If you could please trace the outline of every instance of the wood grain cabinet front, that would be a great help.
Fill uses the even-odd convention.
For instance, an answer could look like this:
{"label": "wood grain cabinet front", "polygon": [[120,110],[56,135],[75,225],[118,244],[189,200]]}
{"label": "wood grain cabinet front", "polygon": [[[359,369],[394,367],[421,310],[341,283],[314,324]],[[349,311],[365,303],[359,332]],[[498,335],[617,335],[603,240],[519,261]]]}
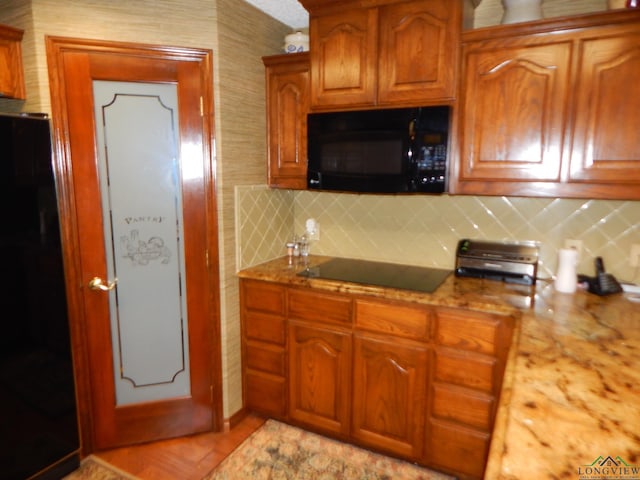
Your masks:
{"label": "wood grain cabinet front", "polygon": [[23,30],[18,29],[8,26],[0,25],[0,97],[10,98],[24,100],[26,97],[22,58],[21,42],[23,37]]}
{"label": "wood grain cabinet front", "polygon": [[263,57],[266,75],[268,181],[269,186],[278,188],[297,189],[306,189],[307,181],[307,114],[309,110],[309,56],[307,52]]}
{"label": "wood grain cabinet front", "polygon": [[348,437],[351,409],[352,330],[352,300],[347,296],[317,292],[311,289],[289,288],[287,293],[289,341],[289,416],[294,421],[343,438]]}
{"label": "wood grain cabinet front", "polygon": [[602,26],[581,39],[579,65],[576,73],[578,79],[573,124],[569,178],[570,182],[606,185],[605,197],[616,198],[610,194],[617,192],[621,198],[640,198],[640,143],[638,139],[638,129],[640,122],[640,15],[636,15],[638,21],[618,26]]}
{"label": "wood grain cabinet front", "polygon": [[516,25],[463,32],[458,115],[459,130],[458,135],[459,160],[453,166],[449,192],[463,194],[622,199],[640,199],[640,145],[637,139],[637,126],[640,120],[640,12],[629,10],[594,14],[560,20],[550,19],[532,26]]}
{"label": "wood grain cabinet front", "polygon": [[246,408],[360,445],[468,479],[482,478],[515,320],[510,316],[373,297],[282,285],[244,279],[241,283],[244,395]]}
{"label": "wood grain cabinet front", "polygon": [[350,0],[345,2],[320,2],[316,0],[302,0],[302,4],[310,11],[311,105],[313,110],[400,105],[422,105],[444,100],[451,101],[455,94],[455,75],[458,59],[457,48],[461,26],[461,2],[444,0],[380,1],[368,3]]}
{"label": "wood grain cabinet front", "polygon": [[351,332],[333,327],[328,327],[289,320],[289,416],[293,420],[315,428],[321,431],[343,437],[347,437],[349,433],[351,381],[352,339]]}
{"label": "wood grain cabinet front", "polygon": [[402,302],[380,301],[357,299],[355,303],[355,327],[362,330],[404,338],[426,341],[430,338],[432,325],[432,309],[426,306],[409,304]]}
{"label": "wood grain cabinet front", "polygon": [[507,357],[513,336],[514,318],[509,316],[442,307],[435,310],[435,335],[432,353],[431,376],[425,453],[426,463],[453,473],[462,478],[482,478],[485,466]]}
{"label": "wood grain cabinet front", "polygon": [[285,313],[286,291],[284,287],[266,282],[247,280],[240,280],[240,290],[242,346],[243,397],[246,408],[281,419],[286,417],[286,324]]}
{"label": "wood grain cabinet front", "polygon": [[564,126],[567,114],[572,44],[568,38],[551,40],[546,37],[503,38],[489,42],[467,43],[463,45],[464,71],[463,87],[460,93],[461,123],[460,144],[462,162],[460,172],[460,181],[498,181],[505,180],[559,182]]}
{"label": "wood grain cabinet front", "polygon": [[368,334],[357,334],[354,339],[353,405],[352,410],[352,436],[361,444],[415,461],[420,460],[424,444],[424,422],[426,406],[426,388],[428,377],[428,350],[427,345],[400,339],[379,337]]}

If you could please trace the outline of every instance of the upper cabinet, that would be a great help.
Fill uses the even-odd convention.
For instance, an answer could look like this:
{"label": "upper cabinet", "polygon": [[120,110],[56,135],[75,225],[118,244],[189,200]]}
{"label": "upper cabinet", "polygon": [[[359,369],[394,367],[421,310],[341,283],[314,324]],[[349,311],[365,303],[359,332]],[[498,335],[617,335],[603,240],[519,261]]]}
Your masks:
{"label": "upper cabinet", "polygon": [[580,49],[573,117],[573,135],[570,152],[570,169],[568,175],[570,181],[611,184],[611,191],[622,188],[622,197],[632,193],[635,198],[640,198],[640,145],[639,139],[640,117],[640,15],[636,15],[636,22],[617,26],[606,26],[589,32],[580,39]]}
{"label": "upper cabinet", "polygon": [[457,139],[459,158],[453,169],[452,193],[630,199],[640,199],[640,144],[637,140],[640,108],[640,11],[621,11],[519,25],[487,28],[463,33],[462,63],[458,111],[459,129]]}
{"label": "upper cabinet", "polygon": [[461,2],[446,0],[375,0],[364,2],[360,0],[340,1],[301,0],[310,15],[311,109],[318,110],[361,108],[376,106],[415,105],[451,101],[455,94],[455,76],[461,27]]}
{"label": "upper cabinet", "polygon": [[21,48],[21,42],[23,35],[23,31],[9,26],[0,25],[0,97],[19,99],[26,99],[23,71]]}
{"label": "upper cabinet", "polygon": [[300,53],[279,55],[263,58],[266,70],[267,133],[268,151],[268,182],[271,187],[294,189],[306,189],[307,161],[307,115],[309,108],[309,53]]}

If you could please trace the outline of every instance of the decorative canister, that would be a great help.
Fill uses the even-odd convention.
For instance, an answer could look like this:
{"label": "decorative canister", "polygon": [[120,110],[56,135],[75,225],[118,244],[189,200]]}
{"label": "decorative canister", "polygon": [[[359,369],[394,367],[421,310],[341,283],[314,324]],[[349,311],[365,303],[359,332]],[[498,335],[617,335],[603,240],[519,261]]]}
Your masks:
{"label": "decorative canister", "polygon": [[294,33],[293,33],[286,36],[285,39],[284,51],[287,53],[292,53],[308,51],[309,49],[309,36],[299,31]]}
{"label": "decorative canister", "polygon": [[537,20],[543,18],[542,7],[542,0],[501,0],[504,8],[504,14],[501,23],[506,24]]}

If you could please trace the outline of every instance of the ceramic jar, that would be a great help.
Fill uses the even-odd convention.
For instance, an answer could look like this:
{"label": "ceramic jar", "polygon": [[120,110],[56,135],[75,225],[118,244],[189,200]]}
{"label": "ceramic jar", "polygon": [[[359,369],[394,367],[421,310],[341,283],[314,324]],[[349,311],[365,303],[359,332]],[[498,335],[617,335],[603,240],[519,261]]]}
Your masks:
{"label": "ceramic jar", "polygon": [[293,33],[286,36],[285,39],[284,51],[287,53],[292,53],[308,51],[309,49],[309,36],[299,31],[294,33]]}
{"label": "ceramic jar", "polygon": [[502,0],[504,11],[501,23],[506,24],[537,20],[543,18],[542,7],[542,0]]}

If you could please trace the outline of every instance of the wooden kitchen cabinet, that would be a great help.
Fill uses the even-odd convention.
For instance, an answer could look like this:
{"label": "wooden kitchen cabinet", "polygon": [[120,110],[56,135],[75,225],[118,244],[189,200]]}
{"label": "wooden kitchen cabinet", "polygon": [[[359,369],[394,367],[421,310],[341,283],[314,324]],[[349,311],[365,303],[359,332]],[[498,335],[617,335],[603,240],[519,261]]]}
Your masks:
{"label": "wooden kitchen cabinet", "polygon": [[305,52],[263,57],[266,75],[267,128],[268,184],[272,187],[294,189],[306,189],[307,181],[307,114],[309,110],[309,54]]}
{"label": "wooden kitchen cabinet", "polygon": [[520,25],[493,27],[463,32],[461,80],[459,93],[458,136],[459,160],[453,164],[450,192],[468,194],[624,199],[640,199],[640,145],[637,141],[637,126],[640,121],[640,85],[637,81],[640,71],[640,11],[609,12],[541,22],[526,26]]}
{"label": "wooden kitchen cabinet", "polygon": [[426,345],[398,339],[359,334],[354,337],[354,351],[352,436],[363,445],[385,451],[408,459],[419,460],[424,446],[424,413],[426,409],[426,386],[428,378],[428,351]]}
{"label": "wooden kitchen cabinet", "polygon": [[293,420],[329,433],[341,436],[348,436],[351,407],[350,403],[351,355],[351,333],[346,331],[333,328],[290,321],[289,326],[290,343],[289,348],[289,416]]}
{"label": "wooden kitchen cabinet", "polygon": [[376,92],[376,73],[378,42],[378,10],[373,8],[346,10],[338,13],[320,16],[314,16],[312,11],[310,18],[311,104],[311,108],[366,106],[375,104]]}
{"label": "wooden kitchen cabinet", "polygon": [[289,286],[242,278],[241,285],[243,376],[245,408],[344,440],[468,479],[481,478],[484,470],[508,352],[513,334],[514,318],[510,316],[375,297]]}
{"label": "wooden kitchen cabinet", "polygon": [[640,37],[640,16],[636,14],[637,22],[615,26],[604,26],[596,29],[582,38],[577,77],[573,138],[570,161],[569,181],[601,184],[608,185],[607,196],[621,188],[622,197],[640,198],[640,143],[637,138],[640,122]]}
{"label": "wooden kitchen cabinet", "polygon": [[559,182],[560,178],[560,162],[564,125],[567,113],[572,45],[569,39],[551,41],[545,37],[525,37],[464,46],[464,87],[460,93],[461,111],[460,118],[461,124],[460,143],[462,163],[460,177],[464,181],[498,181],[503,180],[536,181],[543,180]]}
{"label": "wooden kitchen cabinet", "polygon": [[18,29],[0,24],[0,97],[4,97],[24,100],[26,97],[22,59],[21,44],[23,36],[23,30]]}
{"label": "wooden kitchen cabinet", "polygon": [[240,303],[241,307],[243,394],[244,404],[248,409],[280,419],[285,418],[287,404],[286,391],[286,324],[285,313],[286,291],[284,287],[271,283],[248,280],[242,280],[240,284]]}
{"label": "wooden kitchen cabinet", "polygon": [[481,478],[485,467],[497,404],[500,393],[505,366],[513,332],[513,317],[449,308],[437,308],[436,313],[436,327],[431,364],[432,368],[430,389],[425,454],[425,463],[453,473],[462,478]]}
{"label": "wooden kitchen cabinet", "polygon": [[347,297],[315,292],[308,289],[288,289],[289,358],[289,415],[292,420],[314,427],[324,432],[342,436],[348,436],[351,407],[351,377],[352,343],[351,325],[352,301]]}
{"label": "wooden kitchen cabinet", "polygon": [[424,445],[424,424],[426,407],[428,374],[428,346],[433,324],[433,310],[427,306],[388,301],[358,298],[355,302],[355,317],[353,392],[352,436],[361,444],[416,461],[420,460]]}
{"label": "wooden kitchen cabinet", "polygon": [[311,108],[315,110],[400,105],[421,105],[453,100],[455,93],[455,75],[458,58],[458,45],[461,26],[461,3],[447,0],[375,1],[364,6],[360,1],[334,2],[320,2],[316,0],[302,0],[310,15]]}

